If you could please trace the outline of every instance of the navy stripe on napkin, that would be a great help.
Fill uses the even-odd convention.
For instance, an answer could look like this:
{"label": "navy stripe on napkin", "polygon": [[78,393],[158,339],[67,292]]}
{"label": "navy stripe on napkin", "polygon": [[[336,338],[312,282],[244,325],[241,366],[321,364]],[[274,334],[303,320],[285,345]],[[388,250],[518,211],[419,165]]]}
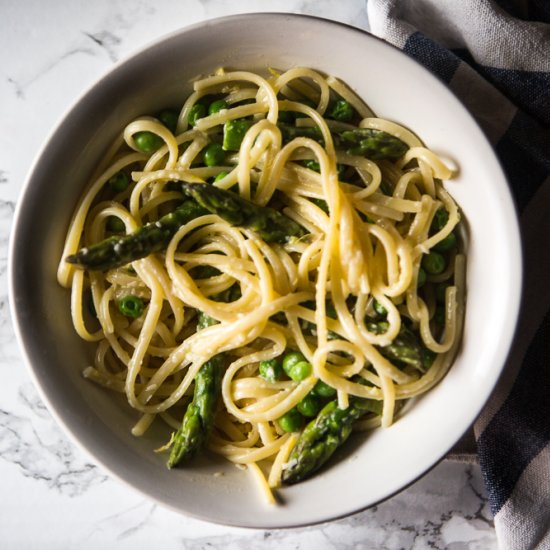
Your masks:
{"label": "navy stripe on napkin", "polygon": [[500,7],[514,17],[524,20],[531,21],[538,21],[550,23],[550,3],[546,0],[530,0],[528,3],[515,0],[495,0]]}
{"label": "navy stripe on napkin", "polygon": [[550,310],[542,322],[527,352],[521,369],[510,394],[500,409],[477,440],[480,464],[490,496],[490,503],[492,512],[495,516],[511,495],[515,485],[525,468],[531,461],[550,441],[550,369],[548,365],[550,354]]}
{"label": "navy stripe on napkin", "polygon": [[461,61],[457,56],[452,54],[450,51],[429,39],[424,35],[419,32],[414,32],[407,40],[403,48],[404,52],[418,61],[433,73],[447,83],[449,83],[459,66]]}
{"label": "navy stripe on napkin", "polygon": [[535,71],[529,71],[489,67],[477,63],[469,51],[465,49],[453,49],[452,52],[478,72],[483,77],[490,82],[521,109],[546,125],[550,125],[550,73]]}
{"label": "navy stripe on napkin", "polygon": [[507,175],[518,210],[521,212],[550,173],[550,131],[542,129],[540,125],[530,117],[518,111],[506,132],[495,146],[496,152]]}

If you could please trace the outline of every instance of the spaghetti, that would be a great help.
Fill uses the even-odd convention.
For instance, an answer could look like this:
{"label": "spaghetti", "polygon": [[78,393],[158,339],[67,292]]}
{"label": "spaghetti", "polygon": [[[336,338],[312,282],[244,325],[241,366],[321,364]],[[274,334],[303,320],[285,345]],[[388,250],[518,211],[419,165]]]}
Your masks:
{"label": "spaghetti", "polygon": [[[58,272],[58,282],[71,290],[71,313],[78,336],[97,345],[94,364],[84,369],[84,376],[108,389],[125,394],[131,407],[141,415],[131,432],[141,436],[156,420],[181,433],[182,419],[197,395],[198,377],[215,358],[224,358],[217,410],[211,411],[213,425],[206,444],[210,450],[239,465],[248,465],[262,487],[278,487],[301,444],[299,435],[308,420],[311,431],[328,404],[341,410],[362,409],[354,428],[390,427],[401,403],[432,388],[446,374],[459,346],[464,306],[464,256],[457,240],[458,208],[442,184],[453,172],[408,129],[376,116],[343,82],[306,68],[295,68],[281,74],[272,70],[267,78],[245,71],[218,72],[194,82],[194,90],[177,114],[137,118],[126,127],[101,163],[101,174],[89,186],[73,214]],[[171,232],[163,247],[118,266],[82,269],[64,260],[111,240],[113,254],[120,253],[120,237],[163,223],[186,198],[182,185],[211,186],[246,201],[262,215],[264,207],[277,210],[301,232],[274,243],[248,223],[231,223],[221,210],[203,211]],[[92,303],[93,315],[87,315],[85,304]]]}

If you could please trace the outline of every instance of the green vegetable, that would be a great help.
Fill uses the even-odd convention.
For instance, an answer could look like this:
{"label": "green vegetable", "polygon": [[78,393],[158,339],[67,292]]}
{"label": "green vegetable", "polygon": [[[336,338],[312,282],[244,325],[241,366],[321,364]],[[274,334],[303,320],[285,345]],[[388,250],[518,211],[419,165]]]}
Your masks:
{"label": "green vegetable", "polygon": [[359,128],[345,131],[339,134],[345,145],[347,144],[351,147],[348,152],[350,154],[364,156],[374,160],[381,160],[383,159],[396,160],[402,156],[409,149],[408,145],[398,138],[388,133],[378,130],[366,128]]}
{"label": "green vegetable", "polygon": [[426,371],[432,366],[438,354],[432,351],[427,348],[423,347],[422,350],[422,360],[424,367]]}
{"label": "green vegetable", "polygon": [[217,143],[210,143],[205,149],[203,155],[204,165],[211,167],[216,166],[222,164],[225,158],[225,153],[221,145]]}
{"label": "green vegetable", "polygon": [[125,231],[125,223],[117,216],[109,216],[107,219],[106,226],[109,231],[113,232],[120,233]]}
{"label": "green vegetable", "polygon": [[329,214],[329,210],[327,202],[323,199],[312,198],[311,201],[312,202],[327,214]]}
{"label": "green vegetable", "polygon": [[303,162],[304,166],[311,170],[318,172],[320,172],[320,163],[314,160],[306,160],[304,161]]}
{"label": "green vegetable", "polygon": [[435,275],[442,273],[445,269],[446,265],[446,261],[443,255],[437,252],[428,252],[422,259],[421,265],[426,272],[430,274]]}
{"label": "green vegetable", "polygon": [[393,191],[391,187],[387,181],[383,180],[382,180],[379,188],[382,192],[385,195],[390,197],[393,195]]}
{"label": "green vegetable", "polygon": [[118,193],[125,191],[128,187],[130,183],[130,179],[127,173],[121,170],[112,176],[107,182],[113,190]]}
{"label": "green vegetable", "polygon": [[87,297],[86,304],[87,302],[88,311],[92,317],[97,318],[97,313],[93,299],[93,296],[90,290],[87,293]]}
{"label": "green vegetable", "polygon": [[[394,340],[388,346],[376,346],[380,353],[389,360],[410,365],[422,372],[426,371],[422,358],[422,345],[418,337],[415,333],[402,323],[400,330]],[[375,334],[383,334],[388,330],[389,326],[388,322],[384,321],[368,321],[366,324],[368,330]]]}
{"label": "green vegetable", "polygon": [[278,359],[274,358],[275,359],[265,360],[260,362],[259,366],[259,370],[260,376],[264,379],[269,382],[274,382],[281,379],[284,371],[283,371],[281,363]]}
{"label": "green vegetable", "polygon": [[420,268],[418,273],[417,282],[417,288],[421,288],[426,282],[427,278],[426,271],[425,273],[424,269]]}
{"label": "green vegetable", "polygon": [[360,417],[368,412],[374,412],[381,415],[382,402],[366,399],[351,398],[348,408],[344,409],[339,408],[336,400],[329,402],[319,413],[316,418],[309,423],[301,434],[289,457],[286,468],[283,472],[282,479],[285,484],[293,484],[307,478],[328,461],[338,447],[346,441],[352,430],[353,423]]}
{"label": "green vegetable", "polygon": [[312,366],[309,362],[305,361],[300,361],[289,368],[284,370],[293,381],[300,382],[308,378],[312,373]]}
{"label": "green vegetable", "polygon": [[206,106],[201,103],[195,103],[191,108],[188,114],[188,122],[190,126],[195,126],[198,120],[206,116],[207,112]]}
{"label": "green vegetable", "polygon": [[303,422],[303,418],[296,408],[293,408],[286,413],[278,419],[278,423],[281,429],[286,432],[295,432],[300,430]]}
{"label": "green vegetable", "polygon": [[[223,354],[218,354],[202,365],[196,376],[193,399],[187,408],[180,427],[175,435],[167,465],[171,468],[192,457],[204,446],[212,430],[217,406],[221,392],[221,383],[225,366],[225,360]],[[196,330],[202,329],[217,323],[214,319],[200,312]]]}
{"label": "green vegetable", "polygon": [[399,332],[391,344],[384,346],[378,346],[377,348],[383,356],[393,361],[410,365],[424,373],[425,368],[422,359],[422,346],[416,334],[402,324]]}
{"label": "green vegetable", "polygon": [[333,397],[337,393],[335,388],[332,387],[321,380],[319,380],[316,384],[312,390],[313,394],[324,398]]}
{"label": "green vegetable", "polygon": [[157,118],[173,133],[177,132],[176,131],[179,117],[179,111],[172,109],[165,109],[159,113]]}
{"label": "green vegetable", "polygon": [[112,236],[92,246],[83,248],[75,254],[64,259],[80,268],[103,271],[124,265],[138,259],[143,258],[153,253],[165,250],[173,236],[181,226],[198,217],[207,213],[202,207],[192,200],[186,200],[183,204],[171,213],[164,216],[157,221],[147,224],[130,234],[122,236]]}
{"label": "green vegetable", "polygon": [[435,213],[430,228],[430,234],[433,234],[441,230],[447,223],[449,218],[449,214],[447,210],[443,208],[439,208]]}
{"label": "green vegetable", "polygon": [[216,268],[212,266],[208,265],[202,265],[192,268],[188,273],[195,279],[205,279],[219,275],[221,272]]}
{"label": "green vegetable", "polygon": [[[312,109],[316,109],[317,108],[317,104],[311,100],[307,98],[300,99],[300,103],[304,104],[312,108]],[[300,112],[298,112],[292,111],[294,115],[295,118],[304,118],[308,116]]]}
{"label": "green vegetable", "polygon": [[387,313],[387,311],[383,305],[375,299],[374,298],[373,304],[373,308],[376,313],[380,316],[382,317],[386,317]]}
{"label": "green vegetable", "polygon": [[166,183],[164,190],[167,191],[176,192],[180,192],[181,190],[181,185],[179,181],[171,180]]}
{"label": "green vegetable", "polygon": [[446,317],[445,307],[439,304],[436,308],[433,318],[433,320],[438,327],[442,327],[445,325]]}
{"label": "green vegetable", "polygon": [[432,249],[437,252],[446,252],[454,248],[456,248],[457,244],[457,239],[455,234],[452,231],[448,236],[435,245],[434,245]]}
{"label": "green vegetable", "polygon": [[242,198],[235,193],[207,185],[182,183],[182,192],[192,198],[201,206],[211,213],[216,214],[232,225],[252,229],[263,239],[267,242],[284,243],[292,237],[299,237],[304,235],[304,230],[295,222],[283,214],[268,207],[262,207]]}
{"label": "green vegetable", "polygon": [[301,414],[306,417],[312,417],[316,416],[319,412],[321,408],[321,401],[314,394],[310,393],[299,402],[296,407]]}
{"label": "green vegetable", "polygon": [[295,126],[283,124],[277,124],[281,132],[283,142],[286,143],[298,137],[307,137],[312,139],[322,144],[324,141],[321,133],[318,127],[302,126]]}
{"label": "green vegetable", "polygon": [[211,103],[208,108],[208,114],[211,115],[228,108],[228,105],[226,101],[222,99],[220,99]]}
{"label": "green vegetable", "polygon": [[289,370],[295,365],[306,360],[305,356],[300,352],[294,351],[286,354],[283,358],[282,363],[282,367],[284,371],[288,374]]}
{"label": "green vegetable", "polygon": [[119,310],[124,316],[132,318],[137,318],[141,316],[144,310],[144,304],[142,299],[137,296],[129,294],[118,300],[117,305]]}
{"label": "green vegetable", "polygon": [[328,113],[327,112],[327,117],[338,121],[347,122],[351,121],[354,115],[354,111],[353,108],[349,102],[345,100],[336,100],[332,105]]}
{"label": "green vegetable", "polygon": [[284,123],[290,124],[294,122],[295,119],[294,112],[290,111],[279,111],[278,116],[278,121]]}
{"label": "green vegetable", "polygon": [[228,173],[227,171],[223,171],[219,173],[218,173],[214,179],[213,181],[216,182],[222,179],[228,175]]}
{"label": "green vegetable", "polygon": [[133,135],[134,142],[137,149],[145,153],[152,153],[159,149],[164,143],[163,139],[157,135],[151,132],[147,131],[138,132]]}
{"label": "green vegetable", "polygon": [[246,133],[251,126],[253,122],[243,119],[237,119],[235,120],[229,120],[224,123],[223,132],[223,149],[226,151],[238,151]]}

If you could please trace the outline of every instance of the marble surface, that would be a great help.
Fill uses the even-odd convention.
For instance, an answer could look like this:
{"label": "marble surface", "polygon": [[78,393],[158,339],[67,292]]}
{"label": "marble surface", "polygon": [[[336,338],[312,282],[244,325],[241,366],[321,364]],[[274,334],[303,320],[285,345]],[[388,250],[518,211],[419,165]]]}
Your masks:
{"label": "marble surface", "polygon": [[0,547],[4,549],[50,549],[142,548],[151,543],[162,550],[219,548],[370,549],[495,549],[496,539],[479,467],[444,461],[411,487],[380,505],[352,517],[315,527],[288,531],[257,531],[223,527],[190,519],[164,509],[107,476],[68,440],[52,419],[33,386],[15,341],[9,314],[7,291],[7,247],[14,209],[24,178],[42,143],[67,108],[116,61],[166,33],[208,18],[241,12],[282,11],[312,14],[367,28],[368,24],[364,0],[241,0],[234,2],[211,0],[0,0],[0,201],[0,473]]}

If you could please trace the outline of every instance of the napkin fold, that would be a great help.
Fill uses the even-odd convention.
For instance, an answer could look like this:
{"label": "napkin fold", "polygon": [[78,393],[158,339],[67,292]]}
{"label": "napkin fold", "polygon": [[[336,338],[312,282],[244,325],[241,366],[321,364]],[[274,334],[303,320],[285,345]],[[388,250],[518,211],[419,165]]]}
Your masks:
{"label": "napkin fold", "polygon": [[[519,213],[524,257],[524,288],[518,330],[503,374],[492,396],[474,426],[477,453],[488,493],[500,548],[508,550],[533,549],[550,549],[550,0],[368,0],[367,7],[371,32],[396,46],[425,66],[448,85],[475,117],[491,142],[506,173]],[[463,459],[470,459],[467,437],[454,451]]]}

